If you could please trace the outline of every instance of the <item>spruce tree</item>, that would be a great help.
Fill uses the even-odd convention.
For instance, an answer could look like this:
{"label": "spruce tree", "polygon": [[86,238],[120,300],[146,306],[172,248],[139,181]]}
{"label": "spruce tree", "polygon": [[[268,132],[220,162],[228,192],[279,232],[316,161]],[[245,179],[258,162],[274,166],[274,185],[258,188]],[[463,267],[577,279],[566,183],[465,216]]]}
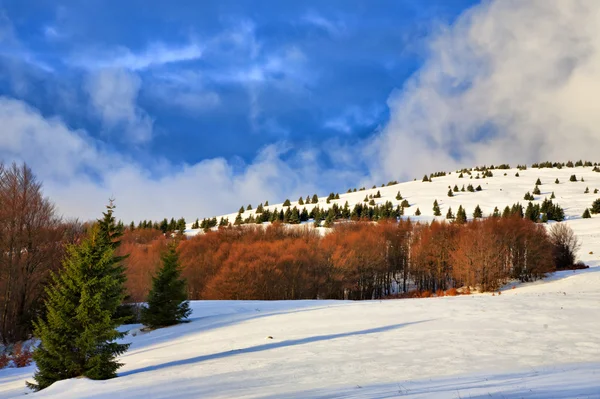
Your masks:
{"label": "spruce tree", "polygon": [[403,198],[400,193],[399,190],[395,198],[395,199],[399,201],[403,199]]}
{"label": "spruce tree", "polygon": [[[473,213],[473,218],[477,219],[478,218],[482,218],[483,214],[482,215],[482,211],[479,205],[477,205]],[[497,213],[497,208],[495,210]]]}
{"label": "spruce tree", "polygon": [[287,207],[291,206],[291,203],[289,199],[286,199],[283,204],[282,206]]}
{"label": "spruce tree", "polygon": [[457,212],[456,216],[455,221],[457,224],[463,224],[467,222],[467,217],[466,212],[462,206],[463,205],[460,205]]}
{"label": "spruce tree", "polygon": [[588,208],[586,208],[583,213],[582,218],[586,219],[587,218],[591,218],[591,216],[590,212]]}
{"label": "spruce tree", "polygon": [[37,391],[45,388],[57,381],[81,376],[101,380],[115,377],[117,369],[122,365],[115,358],[125,352],[130,344],[119,344],[115,341],[125,335],[115,329],[124,321],[113,317],[124,296],[121,278],[115,265],[114,250],[103,234],[99,222],[92,227],[88,237],[79,244],[69,246],[61,271],[52,275],[52,282],[46,291],[45,318],[40,318],[34,324],[36,337],[40,338],[40,344],[34,351],[33,357],[38,368],[34,375],[35,383],[26,383],[29,387]]}
{"label": "spruce tree", "polygon": [[538,178],[536,181],[535,185],[542,185],[541,180]]}
{"label": "spruce tree", "polygon": [[417,208],[415,212],[415,216],[420,216],[421,214],[421,212],[419,208]]}
{"label": "spruce tree", "polygon": [[181,271],[179,267],[179,260],[175,245],[171,244],[168,249],[162,256],[162,265],[153,281],[152,288],[148,296],[147,303],[147,307],[142,308],[141,319],[142,323],[151,328],[155,328],[168,326],[176,324],[188,317],[191,312],[185,287],[187,282],[181,278]]}
{"label": "spruce tree", "polygon": [[298,201],[299,206],[300,205],[304,205],[304,201],[302,197],[300,197]]}
{"label": "spruce tree", "polygon": [[451,207],[449,207],[446,215],[446,219],[454,219],[454,213],[453,215]]}
{"label": "spruce tree", "polygon": [[437,200],[434,200],[433,208],[434,216],[441,216],[441,211],[438,204]]}
{"label": "spruce tree", "polygon": [[555,179],[555,184],[559,184],[560,183],[558,178]]}
{"label": "spruce tree", "polygon": [[495,207],[493,212],[492,217],[499,217],[501,216],[499,211],[498,207]]}
{"label": "spruce tree", "polygon": [[452,189],[449,189],[447,194],[449,197],[453,197],[454,195]]}

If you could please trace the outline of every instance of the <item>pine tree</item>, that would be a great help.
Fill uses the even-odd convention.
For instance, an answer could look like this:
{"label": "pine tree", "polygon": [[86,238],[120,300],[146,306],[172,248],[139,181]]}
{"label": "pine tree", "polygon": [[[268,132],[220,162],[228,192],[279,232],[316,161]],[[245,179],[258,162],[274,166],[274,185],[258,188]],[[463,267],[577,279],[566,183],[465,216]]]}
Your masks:
{"label": "pine tree", "polygon": [[591,216],[590,212],[588,208],[586,208],[583,213],[582,218],[587,219],[587,218],[591,218]]}
{"label": "pine tree", "polygon": [[453,197],[454,195],[452,189],[449,189],[447,194],[449,197]]}
{"label": "pine tree", "polygon": [[446,215],[446,219],[454,219],[454,215],[453,215],[451,207],[449,207]]}
{"label": "pine tree", "polygon": [[482,188],[479,184],[475,189],[475,191],[482,191]]}
{"label": "pine tree", "polygon": [[577,180],[576,175],[572,174],[574,175],[571,175],[569,181],[572,182],[576,182]]}
{"label": "pine tree", "polygon": [[498,207],[495,207],[493,212],[492,217],[499,217],[501,216],[499,211]]}
{"label": "pine tree", "polygon": [[317,194],[314,194],[312,198],[312,203],[314,204],[318,203],[318,198]]}
{"label": "pine tree", "polygon": [[283,204],[282,206],[287,207],[291,206],[291,203],[289,199],[286,199]]}
{"label": "pine tree", "polygon": [[589,193],[589,189],[587,186],[584,192],[584,194],[585,194]]}
{"label": "pine tree", "polygon": [[441,216],[441,211],[438,204],[437,200],[434,200],[433,207],[434,216]]}
{"label": "pine tree", "polygon": [[430,180],[427,175],[424,175],[423,180],[422,178],[422,182],[429,182]]}
{"label": "pine tree", "polygon": [[598,193],[598,189],[596,187],[594,190],[594,194],[597,194]]}
{"label": "pine tree", "polygon": [[[477,205],[475,209],[474,208],[473,217],[474,219],[481,218],[483,217],[482,211],[479,205]],[[494,210],[497,211],[497,208]]]}
{"label": "pine tree", "polygon": [[264,207],[268,207],[269,206],[269,202],[267,201],[265,201],[264,206]]}
{"label": "pine tree", "polygon": [[552,192],[550,198],[551,199],[555,199],[556,198],[554,192]]}
{"label": "pine tree", "polygon": [[591,207],[590,210],[592,214],[596,214],[600,213],[600,198],[598,199],[597,199],[593,202]]}
{"label": "pine tree", "polygon": [[541,193],[541,192],[538,186],[537,185],[534,187],[533,194],[538,195],[542,194]]}
{"label": "pine tree", "polygon": [[300,197],[298,201],[299,206],[300,205],[304,205],[304,201],[302,197]]}
{"label": "pine tree", "polygon": [[241,214],[245,212],[245,210],[244,206],[241,206],[239,210],[238,211],[239,214]]}
{"label": "pine tree", "polygon": [[542,185],[541,180],[538,178],[536,181],[535,185]]}
{"label": "pine tree", "polygon": [[520,176],[518,172],[516,172],[515,175],[515,177],[519,177]]}
{"label": "pine tree", "polygon": [[400,193],[399,190],[395,198],[395,199],[399,201],[403,199],[403,198]]}
{"label": "pine tree", "polygon": [[33,357],[38,369],[34,375],[35,383],[28,383],[29,387],[35,390],[41,390],[60,380],[83,376],[93,379],[108,379],[116,376],[116,371],[121,365],[115,358],[127,350],[130,344],[119,344],[114,342],[126,334],[115,330],[124,320],[113,317],[124,297],[119,268],[115,267],[115,260],[113,244],[107,241],[99,222],[92,227],[88,237],[78,245],[72,245],[68,247],[62,270],[57,274],[52,275],[52,283],[46,291],[48,297],[45,303],[46,319],[40,318],[34,324],[36,337],[40,338],[40,344],[34,351]]}
{"label": "pine tree", "polygon": [[555,184],[559,184],[560,183],[558,178],[555,179]]}
{"label": "pine tree", "polygon": [[453,189],[454,192],[459,192],[458,186],[456,184]]}
{"label": "pine tree", "polygon": [[458,224],[463,224],[467,222],[467,217],[466,212],[462,206],[463,205],[460,205],[457,212],[455,222]]}
{"label": "pine tree", "polygon": [[168,249],[162,256],[162,266],[153,280],[152,288],[148,296],[147,303],[147,307],[142,308],[141,319],[142,323],[151,328],[155,328],[173,325],[178,323],[189,316],[191,312],[185,287],[187,282],[181,278],[181,272],[179,266],[179,258],[174,244],[170,244]]}
{"label": "pine tree", "polygon": [[307,204],[311,204],[311,199],[309,195],[307,195],[305,202]]}
{"label": "pine tree", "polygon": [[415,212],[415,216],[420,216],[421,214],[421,212],[419,208],[417,208]]}

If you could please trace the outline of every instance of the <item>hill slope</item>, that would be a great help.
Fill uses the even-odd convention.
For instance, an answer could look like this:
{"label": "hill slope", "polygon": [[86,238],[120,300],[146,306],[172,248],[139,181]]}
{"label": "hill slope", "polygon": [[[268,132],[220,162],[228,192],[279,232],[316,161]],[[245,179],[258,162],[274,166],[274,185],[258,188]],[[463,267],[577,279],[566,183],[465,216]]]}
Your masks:
{"label": "hill slope", "polygon": [[[60,382],[33,396],[43,398],[190,398],[194,397],[211,398],[380,398],[395,397],[426,398],[490,397],[507,398],[600,398],[600,343],[598,311],[600,300],[600,268],[594,267],[584,271],[558,273],[547,281],[507,289],[501,296],[484,295],[402,300],[354,302],[339,301],[223,302],[194,302],[191,323],[141,334],[136,325],[128,338],[133,344],[122,360],[125,364],[116,379],[107,381],[71,380]],[[34,368],[0,371],[0,398],[17,397],[25,393],[24,380],[31,377]]]}
{"label": "hill slope", "polygon": [[[431,184],[418,181],[341,195],[340,206],[347,200],[351,206],[380,189],[382,196],[377,202],[394,201],[398,190],[411,204],[404,214],[412,215],[418,206],[423,214],[418,220],[433,220],[432,203],[437,198],[444,215],[449,205],[455,210],[462,204],[470,215],[478,203],[487,215],[495,208],[523,201],[524,192],[531,192],[538,177],[542,182],[540,200],[555,192],[557,202],[565,208],[567,220],[582,241],[579,258],[593,267],[586,270],[558,272],[541,281],[505,287],[501,295],[482,294],[470,296],[361,302],[337,301],[200,301],[192,303],[193,312],[190,323],[145,333],[139,331],[140,326],[128,326],[131,330],[125,342],[133,342],[130,350],[121,358],[124,364],[118,378],[108,381],[70,380],[60,382],[33,396],[43,398],[273,398],[379,398],[398,397],[421,398],[600,398],[600,321],[598,307],[600,300],[600,216],[581,220],[582,211],[600,196],[592,193],[597,186],[600,190],[600,173],[581,167],[561,169],[527,169],[514,176],[517,170],[493,170],[494,177],[483,179],[458,178],[458,174],[435,178]],[[32,376],[34,367],[0,370],[0,399],[22,396],[28,392],[23,383]],[[447,197],[448,186],[482,185],[482,192],[459,192],[453,197]],[[580,181],[568,182],[573,173]],[[319,206],[327,207],[325,200],[320,198]],[[587,186],[591,194],[583,194]]]}
{"label": "hill slope", "polygon": [[[594,194],[596,188],[600,191],[600,173],[594,171],[592,167],[558,168],[530,168],[526,170],[510,169],[493,169],[493,177],[477,178],[478,172],[472,171],[472,175],[463,174],[463,178],[459,178],[460,173],[452,172],[446,176],[434,177],[432,182],[413,181],[349,193],[340,193],[340,199],[327,202],[325,197],[320,197],[317,204],[299,205],[297,200],[291,202],[291,207],[306,208],[309,212],[318,205],[321,209],[327,209],[335,203],[342,207],[347,201],[351,209],[358,203],[365,204],[365,196],[375,195],[379,191],[382,197],[373,199],[377,205],[382,205],[389,201],[396,207],[403,201],[395,199],[398,192],[409,202],[410,207],[404,209],[404,216],[416,221],[430,221],[434,219],[443,220],[450,206],[455,214],[461,204],[470,219],[475,208],[479,204],[485,216],[490,215],[497,206],[501,213],[504,207],[519,202],[525,206],[528,202],[523,199],[526,192],[532,192],[538,177],[542,183],[539,187],[542,193],[535,196],[534,204],[540,203],[554,192],[556,197],[554,201],[564,208],[567,219],[570,223],[581,218],[583,211],[591,206],[592,201],[600,197],[600,193]],[[449,187],[465,188],[470,184],[476,188],[479,184],[483,190],[474,192],[455,192],[453,197],[447,197]],[[433,203],[436,199],[440,205],[442,217],[433,217]],[[238,212],[217,216],[218,221],[225,216],[232,224]],[[272,204],[264,208],[271,211],[284,209],[282,203]],[[187,235],[199,234],[200,229],[191,230],[192,223],[188,223]],[[256,209],[242,213],[243,218],[256,214]],[[570,175],[576,175],[577,182],[569,182]],[[422,215],[415,217],[415,212],[418,207]],[[586,188],[589,188],[589,193],[584,194]],[[555,184],[555,179],[559,179],[559,184]],[[258,204],[253,204],[255,209]]]}

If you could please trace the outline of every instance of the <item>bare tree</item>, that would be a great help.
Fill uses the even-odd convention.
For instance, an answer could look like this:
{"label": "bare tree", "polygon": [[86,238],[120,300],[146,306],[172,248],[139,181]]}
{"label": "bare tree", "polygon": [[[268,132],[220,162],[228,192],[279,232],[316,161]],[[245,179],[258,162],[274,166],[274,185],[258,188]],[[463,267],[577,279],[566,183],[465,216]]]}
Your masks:
{"label": "bare tree", "polygon": [[43,293],[43,287],[50,270],[58,268],[63,248],[62,238],[65,228],[56,214],[54,205],[46,198],[42,197],[41,184],[27,166],[14,163],[9,167],[0,167],[0,336],[4,343],[25,339],[31,330],[31,320],[37,314]]}
{"label": "bare tree", "polygon": [[550,227],[549,232],[550,240],[553,246],[553,255],[555,264],[558,269],[564,269],[574,264],[576,259],[576,254],[580,247],[580,243],[577,237],[569,226],[563,223],[555,223]]}

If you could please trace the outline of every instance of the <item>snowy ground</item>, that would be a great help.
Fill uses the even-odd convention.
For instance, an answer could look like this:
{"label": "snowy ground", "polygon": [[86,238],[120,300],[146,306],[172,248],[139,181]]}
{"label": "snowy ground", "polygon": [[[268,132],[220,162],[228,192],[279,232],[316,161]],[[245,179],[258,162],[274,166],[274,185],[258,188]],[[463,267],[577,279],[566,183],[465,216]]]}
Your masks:
{"label": "snowy ground", "polygon": [[[132,347],[121,359],[125,364],[116,379],[106,381],[70,380],[61,382],[33,396],[43,398],[197,398],[379,398],[398,397],[421,398],[600,398],[600,267],[581,271],[557,273],[546,281],[506,289],[501,296],[488,294],[459,297],[359,302],[331,301],[263,302],[241,301],[193,302],[194,313],[190,323],[143,334],[133,325]],[[19,397],[26,393],[23,382],[32,375],[33,368],[0,370],[0,398]]]}
{"label": "snowy ground", "polygon": [[[60,382],[32,396],[42,398],[277,398],[291,399],[310,398],[600,398],[600,217],[581,219],[580,215],[600,194],[583,194],[585,187],[600,188],[600,175],[589,168],[524,170],[519,178],[514,178],[514,171],[494,171],[495,177],[477,180],[459,179],[455,176],[435,179],[433,183],[411,182],[400,185],[402,194],[413,203],[420,203],[424,217],[431,217],[431,204],[435,196],[443,207],[450,205],[455,211],[461,203],[470,214],[477,203],[488,213],[495,207],[521,201],[526,191],[531,191],[537,178],[542,178],[541,190],[545,194],[555,191],[559,203],[565,207],[571,225],[583,242],[579,257],[592,267],[586,270],[555,273],[543,281],[515,286],[509,284],[500,296],[488,294],[457,297],[356,302],[338,301],[278,301],[274,302],[230,301],[192,302],[194,312],[190,323],[142,334],[135,325],[126,340],[133,345],[123,357],[119,378],[107,381],[71,380]],[[0,369],[0,399],[22,396],[28,392],[24,385],[35,369]],[[446,196],[447,185],[482,184],[484,191],[477,193],[460,193],[451,199]],[[380,189],[385,201],[399,190],[396,186]],[[570,174],[583,175],[586,182],[569,183]],[[364,198],[365,191],[347,196]],[[561,182],[558,186],[553,183],[557,176]]]}

